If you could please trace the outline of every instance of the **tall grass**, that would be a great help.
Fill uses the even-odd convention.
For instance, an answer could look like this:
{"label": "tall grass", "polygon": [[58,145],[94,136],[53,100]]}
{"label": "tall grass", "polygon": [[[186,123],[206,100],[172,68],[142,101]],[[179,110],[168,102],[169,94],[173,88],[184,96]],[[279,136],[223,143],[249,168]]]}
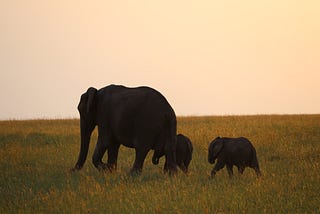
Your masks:
{"label": "tall grass", "polygon": [[[320,115],[287,115],[283,116],[271,115],[270,116],[178,117],[178,132],[187,135],[193,143],[194,148],[193,159],[189,168],[191,173],[187,176],[180,172],[176,177],[169,177],[162,173],[164,158],[160,160],[160,164],[156,166],[151,163],[152,152],[149,153],[145,162],[142,175],[138,177],[128,177],[127,173],[131,168],[134,158],[134,150],[122,146],[119,153],[118,164],[118,169],[116,173],[99,173],[93,166],[91,158],[97,137],[96,130],[93,135],[87,162],[82,170],[76,173],[69,172],[77,160],[80,145],[79,120],[42,120],[20,121],[0,121],[0,213],[146,213],[283,213],[320,213],[320,207]],[[253,170],[246,169],[243,176],[235,175],[233,179],[229,179],[226,169],[219,171],[214,179],[209,179],[210,172],[213,166],[207,162],[207,151],[209,142],[217,136],[227,136],[231,137],[244,136],[250,139],[255,146],[263,177],[257,179]]]}

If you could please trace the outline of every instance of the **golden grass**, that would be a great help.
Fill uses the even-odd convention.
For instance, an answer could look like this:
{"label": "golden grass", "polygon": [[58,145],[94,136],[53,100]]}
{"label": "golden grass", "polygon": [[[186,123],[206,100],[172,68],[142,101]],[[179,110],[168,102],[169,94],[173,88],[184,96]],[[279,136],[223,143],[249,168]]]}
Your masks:
{"label": "golden grass", "polygon": [[[79,152],[79,120],[42,120],[20,121],[0,121],[0,167],[1,171],[0,180],[0,213],[146,213],[289,213],[320,213],[320,201],[319,197],[320,187],[320,115],[260,115],[258,116],[236,116],[178,117],[178,132],[187,135],[193,143],[194,149],[193,159],[190,165],[191,174],[187,176],[182,173],[172,178],[162,173],[164,158],[160,160],[160,165],[154,166],[151,161],[152,151],[148,154],[142,175],[138,177],[128,177],[127,173],[130,169],[134,159],[134,150],[124,147],[120,148],[117,172],[112,174],[108,173],[100,173],[95,169],[90,161],[97,137],[96,130],[93,136],[87,161],[83,169],[77,173],[69,173],[75,163]],[[217,136],[227,136],[231,137],[244,136],[250,139],[256,148],[261,169],[263,174],[262,178],[257,179],[253,170],[247,168],[242,176],[235,175],[233,179],[229,179],[225,168],[218,172],[215,179],[209,179],[209,174],[213,166],[207,163],[207,150],[209,142]]]}

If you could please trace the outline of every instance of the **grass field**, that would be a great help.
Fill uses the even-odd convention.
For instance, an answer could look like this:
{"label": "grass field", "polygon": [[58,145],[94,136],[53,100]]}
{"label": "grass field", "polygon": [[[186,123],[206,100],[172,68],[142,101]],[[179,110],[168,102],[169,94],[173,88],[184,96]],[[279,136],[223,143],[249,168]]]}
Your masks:
{"label": "grass field", "polygon": [[[149,153],[145,162],[142,175],[138,177],[128,177],[127,173],[130,169],[134,159],[134,150],[121,146],[119,155],[117,172],[112,174],[108,173],[100,173],[92,166],[91,157],[97,137],[95,130],[90,146],[88,159],[82,170],[76,173],[70,173],[70,169],[74,166],[78,156],[80,144],[79,120],[42,120],[20,121],[0,121],[0,213],[320,213],[320,115],[291,115],[277,116],[244,116],[178,117],[178,132],[187,135],[193,143],[194,148],[193,159],[189,168],[191,174],[187,176],[180,172],[176,177],[169,177],[162,173],[164,157],[156,167],[151,161],[152,152]],[[215,136],[227,136],[231,137],[244,136],[250,139],[255,147],[263,176],[258,179],[252,169],[247,168],[241,177],[237,175],[229,180],[226,168],[218,172],[215,179],[209,179],[210,172],[213,166],[207,162],[207,153],[208,145]]]}

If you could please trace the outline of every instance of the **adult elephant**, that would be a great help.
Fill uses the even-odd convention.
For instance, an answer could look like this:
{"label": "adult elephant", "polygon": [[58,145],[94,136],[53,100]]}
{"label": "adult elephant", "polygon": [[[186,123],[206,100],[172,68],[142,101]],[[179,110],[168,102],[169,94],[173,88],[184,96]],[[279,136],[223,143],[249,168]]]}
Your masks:
{"label": "adult elephant", "polygon": [[[151,149],[158,150],[164,149],[170,175],[175,174],[177,170],[175,157],[176,139],[176,117],[173,109],[163,95],[154,89],[147,87],[142,87],[130,88],[118,85],[110,85],[98,90],[92,87],[89,88],[86,93],[82,94],[78,108],[80,114],[81,144],[79,158],[73,170],[80,170],[83,166],[87,157],[91,134],[96,126],[98,126],[98,138],[92,159],[94,166],[99,170],[107,170],[111,171],[116,170],[118,153],[121,144],[127,147],[135,148],[135,160],[132,168],[129,174],[140,174],[142,170],[144,161],[147,154]],[[107,149],[108,155],[107,163],[101,162],[104,155]]]}

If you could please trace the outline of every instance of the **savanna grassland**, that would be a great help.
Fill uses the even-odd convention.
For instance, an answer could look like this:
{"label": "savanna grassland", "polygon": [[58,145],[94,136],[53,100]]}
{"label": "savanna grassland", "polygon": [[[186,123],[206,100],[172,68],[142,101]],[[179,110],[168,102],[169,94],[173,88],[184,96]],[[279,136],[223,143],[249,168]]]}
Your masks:
{"label": "savanna grassland", "polygon": [[[138,177],[127,176],[134,159],[134,150],[122,146],[119,153],[117,173],[99,173],[90,161],[97,137],[96,130],[91,141],[88,159],[82,170],[75,173],[70,172],[77,159],[80,147],[79,120],[41,120],[19,121],[0,121],[0,213],[320,213],[320,115],[266,115],[264,116],[242,116],[178,117],[178,132],[187,135],[193,143],[194,148],[193,159],[189,167],[190,172],[188,176],[180,172],[176,177],[170,177],[162,173],[164,158],[160,159],[160,164],[155,166],[151,163],[152,151],[146,158],[142,175]],[[248,167],[242,176],[238,176],[235,169],[235,177],[229,180],[226,168],[219,171],[214,179],[208,179],[213,166],[207,162],[207,152],[209,141],[218,136],[226,136],[233,137],[244,136],[250,139],[256,148],[262,174],[262,178],[256,178],[254,171]]]}

